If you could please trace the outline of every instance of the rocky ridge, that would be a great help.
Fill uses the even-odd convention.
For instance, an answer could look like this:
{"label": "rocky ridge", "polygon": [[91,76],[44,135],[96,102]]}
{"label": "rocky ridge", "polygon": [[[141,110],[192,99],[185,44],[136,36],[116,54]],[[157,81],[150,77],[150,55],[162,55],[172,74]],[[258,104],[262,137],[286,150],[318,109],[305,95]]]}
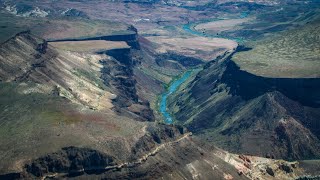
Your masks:
{"label": "rocky ridge", "polygon": [[175,109],[173,112],[178,123],[185,125],[189,130],[202,137],[217,144],[218,146],[236,153],[243,153],[265,157],[289,159],[306,159],[319,157],[319,150],[320,145],[319,136],[319,127],[317,122],[319,105],[317,99],[319,95],[318,79],[276,79],[260,77],[241,70],[236,65],[231,59],[232,55],[229,54],[214,61],[207,64],[204,68],[186,88],[181,93],[176,95],[175,102],[171,102],[170,109]]}

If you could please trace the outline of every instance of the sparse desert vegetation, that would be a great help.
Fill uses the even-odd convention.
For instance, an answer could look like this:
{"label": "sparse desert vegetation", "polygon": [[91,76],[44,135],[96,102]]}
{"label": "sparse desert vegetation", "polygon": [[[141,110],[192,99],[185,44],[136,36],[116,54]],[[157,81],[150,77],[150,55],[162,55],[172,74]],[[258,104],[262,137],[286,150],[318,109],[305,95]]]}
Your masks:
{"label": "sparse desert vegetation", "polygon": [[70,51],[79,52],[94,52],[105,51],[113,49],[130,48],[125,41],[120,41],[114,42],[116,41],[95,40],[91,40],[89,41],[70,41],[54,42],[50,42],[49,44],[59,49]]}
{"label": "sparse desert vegetation", "polygon": [[252,22],[252,19],[248,18],[240,18],[238,19],[231,19],[221,20],[209,22],[204,23],[196,25],[195,28],[196,30],[205,32],[211,34],[218,34],[223,31],[234,30],[236,30],[240,28],[236,26],[238,26],[242,24],[251,20]]}
{"label": "sparse desert vegetation", "polygon": [[204,61],[210,61],[227,51],[232,51],[237,45],[237,43],[231,40],[224,39],[220,38],[212,38],[198,37],[182,38],[178,38],[162,36],[156,36],[154,37],[148,37],[148,41],[149,40],[158,44],[156,51],[159,53],[163,53],[174,52],[178,54],[183,54],[183,55],[203,60]]}
{"label": "sparse desert vegetation", "polygon": [[232,59],[244,70],[260,76],[269,77],[294,78],[320,78],[320,38],[319,34],[320,28],[320,23],[317,21],[300,28],[281,33],[272,37],[268,37],[263,40],[249,44],[253,49],[248,51],[237,53]]}

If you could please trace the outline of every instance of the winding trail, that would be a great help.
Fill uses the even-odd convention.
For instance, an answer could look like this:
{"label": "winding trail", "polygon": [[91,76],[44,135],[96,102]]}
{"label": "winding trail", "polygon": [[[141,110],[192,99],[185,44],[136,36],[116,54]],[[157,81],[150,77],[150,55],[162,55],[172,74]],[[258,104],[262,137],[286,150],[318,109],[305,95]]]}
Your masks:
{"label": "winding trail", "polygon": [[[102,167],[93,167],[89,169],[81,169],[71,173],[84,173],[87,171],[100,171],[104,170],[106,171],[114,169],[129,168],[134,167],[144,162],[151,156],[152,156],[156,155],[159,151],[163,149],[167,146],[170,146],[183,140],[187,138],[193,134],[191,132],[187,132],[189,133],[184,134],[180,137],[173,141],[167,142],[160,145],[155,148],[151,151],[147,153],[140,158],[135,161],[129,162],[125,162],[117,165]],[[68,173],[55,173],[44,176],[40,179],[43,179],[56,178],[65,176]]]}

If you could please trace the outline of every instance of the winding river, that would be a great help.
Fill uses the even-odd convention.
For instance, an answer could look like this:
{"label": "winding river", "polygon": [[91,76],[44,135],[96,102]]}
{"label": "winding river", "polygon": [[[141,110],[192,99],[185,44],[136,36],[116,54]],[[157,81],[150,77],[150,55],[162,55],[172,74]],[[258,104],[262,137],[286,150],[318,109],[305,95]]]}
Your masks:
{"label": "winding river", "polygon": [[219,35],[206,34],[202,32],[200,32],[196,30],[195,29],[196,26],[203,23],[218,21],[232,19],[242,19],[248,17],[248,12],[242,12],[239,16],[238,18],[219,18],[202,21],[195,23],[189,23],[182,26],[182,29],[187,32],[194,35],[199,36],[211,38],[222,38],[231,40],[235,41],[239,43],[243,42],[243,39],[241,38],[237,38],[225,36]]}
{"label": "winding river", "polygon": [[183,83],[191,76],[192,72],[193,71],[186,71],[182,76],[171,83],[166,93],[165,93],[161,96],[160,107],[160,112],[164,117],[164,122],[167,124],[172,124],[173,122],[173,120],[170,114],[167,110],[167,100],[168,96],[178,90],[179,86]]}
{"label": "winding river", "polygon": [[[164,122],[167,124],[171,124],[173,123],[173,119],[169,112],[167,110],[167,100],[169,95],[176,92],[182,83],[184,83],[191,75],[193,71],[191,70],[186,71],[181,77],[173,81],[165,93],[161,95],[159,110],[162,115],[164,118]],[[213,19],[197,23],[192,23],[186,24],[182,26],[183,30],[191,34],[198,36],[213,38],[222,38],[229,39],[235,41],[239,43],[243,41],[241,38],[234,38],[226,37],[218,35],[209,35],[195,30],[194,27],[199,24],[202,23],[215,21],[224,20],[226,19],[216,19],[212,20]],[[246,18],[249,14],[246,12],[242,12],[239,18]]]}

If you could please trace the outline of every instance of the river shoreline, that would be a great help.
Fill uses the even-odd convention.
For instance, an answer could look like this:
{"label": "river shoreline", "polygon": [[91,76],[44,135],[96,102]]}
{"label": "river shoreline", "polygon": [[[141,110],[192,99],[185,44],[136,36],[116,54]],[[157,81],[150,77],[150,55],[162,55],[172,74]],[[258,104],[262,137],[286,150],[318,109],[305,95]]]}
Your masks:
{"label": "river shoreline", "polygon": [[170,114],[167,110],[167,98],[173,93],[175,93],[184,82],[189,79],[189,78],[192,74],[193,71],[192,70],[188,70],[182,74],[182,76],[177,79],[174,79],[169,85],[166,92],[161,95],[159,105],[159,111],[164,118],[164,122],[167,124],[171,124],[173,123],[173,119]]}
{"label": "river shoreline", "polygon": [[[167,100],[170,94],[172,94],[176,92],[182,84],[188,80],[192,74],[193,70],[188,70],[185,72],[177,79],[172,80],[169,84],[169,86],[166,91],[166,92],[161,95],[159,101],[159,105],[158,110],[163,117],[166,124],[171,124],[173,123],[173,119],[169,112],[167,110]],[[198,31],[193,28],[199,24],[214,21],[225,20],[230,18],[218,18],[216,19],[212,19],[199,22],[195,23],[189,23],[182,26],[182,29],[187,32],[194,35],[203,37],[216,38],[221,38],[228,39],[234,41],[236,41],[238,44],[243,42],[243,38],[234,38],[226,37],[219,35],[208,35],[204,33]],[[249,15],[245,12],[243,12],[238,19],[246,18]]]}

